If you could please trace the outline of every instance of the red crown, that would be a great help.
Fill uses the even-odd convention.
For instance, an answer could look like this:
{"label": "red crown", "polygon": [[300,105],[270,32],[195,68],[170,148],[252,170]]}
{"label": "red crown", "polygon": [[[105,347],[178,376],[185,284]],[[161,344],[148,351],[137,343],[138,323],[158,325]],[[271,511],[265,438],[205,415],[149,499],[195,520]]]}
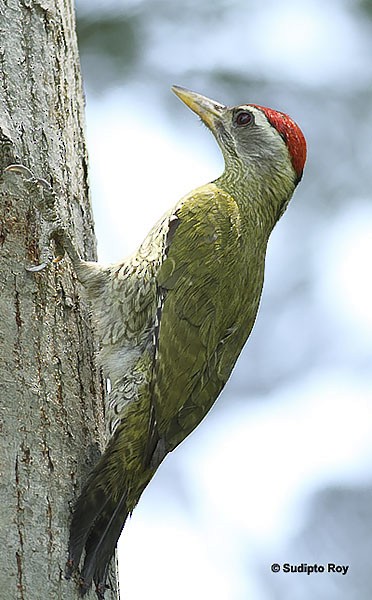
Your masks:
{"label": "red crown", "polygon": [[304,136],[300,128],[287,114],[265,107],[257,105],[252,105],[261,110],[266,116],[271,125],[277,130],[284,140],[288,148],[291,158],[293,167],[300,179],[302,175],[306,159],[307,152],[306,141]]}

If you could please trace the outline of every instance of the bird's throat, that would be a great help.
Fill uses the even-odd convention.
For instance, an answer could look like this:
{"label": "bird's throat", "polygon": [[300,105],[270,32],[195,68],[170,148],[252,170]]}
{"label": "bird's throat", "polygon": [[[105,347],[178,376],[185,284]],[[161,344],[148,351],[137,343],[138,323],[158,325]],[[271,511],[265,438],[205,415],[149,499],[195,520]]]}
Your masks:
{"label": "bird's throat", "polygon": [[294,191],[294,184],[290,179],[281,173],[278,173],[276,178],[272,178],[272,182],[268,187],[267,179],[255,176],[247,170],[239,173],[237,169],[233,169],[226,168],[222,175],[213,183],[229,194],[237,204],[242,215],[244,222],[259,225],[260,229],[268,236],[283,213]]}

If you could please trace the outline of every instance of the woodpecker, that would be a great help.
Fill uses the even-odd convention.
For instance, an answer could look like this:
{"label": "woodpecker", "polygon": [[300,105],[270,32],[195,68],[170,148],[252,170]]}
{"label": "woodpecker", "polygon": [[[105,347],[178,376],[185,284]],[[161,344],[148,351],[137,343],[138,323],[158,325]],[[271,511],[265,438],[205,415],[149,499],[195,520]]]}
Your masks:
{"label": "woodpecker", "polygon": [[78,569],[85,550],[80,582],[81,595],[85,594],[94,581],[98,598],[104,598],[108,566],[124,524],[164,458],[190,434],[206,415],[226,383],[255,322],[263,285],[266,248],[271,231],[285,210],[302,175],[306,158],[306,141],[298,125],[284,113],[254,104],[229,107],[192,91],[174,85],[172,90],[202,121],[213,134],[222,151],[226,168],[219,178],[194,190],[181,199],[152,229],[136,252],[121,262],[108,266],[81,260],[70,243],[65,244],[79,279],[90,300],[100,343],[99,361],[111,385],[107,408],[107,416],[111,437],[106,449],[88,478],[75,507],[70,530],[68,572]]}

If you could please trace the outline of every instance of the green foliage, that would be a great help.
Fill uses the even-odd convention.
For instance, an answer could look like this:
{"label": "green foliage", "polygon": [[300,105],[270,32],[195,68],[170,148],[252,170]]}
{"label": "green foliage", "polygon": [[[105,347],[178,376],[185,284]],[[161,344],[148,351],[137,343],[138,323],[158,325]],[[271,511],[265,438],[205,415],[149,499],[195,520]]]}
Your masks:
{"label": "green foliage", "polygon": [[108,12],[103,15],[95,13],[91,14],[85,13],[79,16],[77,20],[77,29],[78,41],[81,53],[84,76],[90,82],[94,81],[100,85],[103,81],[105,85],[123,80],[134,69],[139,56],[141,45],[143,41],[144,34],[141,30],[140,21],[136,16],[123,13]]}
{"label": "green foliage", "polygon": [[359,0],[359,4],[361,9],[365,12],[367,16],[371,18],[372,16],[372,0]]}

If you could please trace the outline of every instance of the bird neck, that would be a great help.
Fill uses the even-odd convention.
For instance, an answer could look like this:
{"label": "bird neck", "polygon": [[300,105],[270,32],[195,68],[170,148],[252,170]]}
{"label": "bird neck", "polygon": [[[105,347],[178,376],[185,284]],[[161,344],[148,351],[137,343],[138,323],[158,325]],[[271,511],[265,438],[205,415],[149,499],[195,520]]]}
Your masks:
{"label": "bird neck", "polygon": [[293,174],[286,163],[278,165],[269,171],[268,165],[245,165],[240,167],[235,163],[231,165],[226,163],[224,172],[214,183],[232,196],[238,205],[245,220],[259,223],[268,236],[284,212],[295,189]]}

